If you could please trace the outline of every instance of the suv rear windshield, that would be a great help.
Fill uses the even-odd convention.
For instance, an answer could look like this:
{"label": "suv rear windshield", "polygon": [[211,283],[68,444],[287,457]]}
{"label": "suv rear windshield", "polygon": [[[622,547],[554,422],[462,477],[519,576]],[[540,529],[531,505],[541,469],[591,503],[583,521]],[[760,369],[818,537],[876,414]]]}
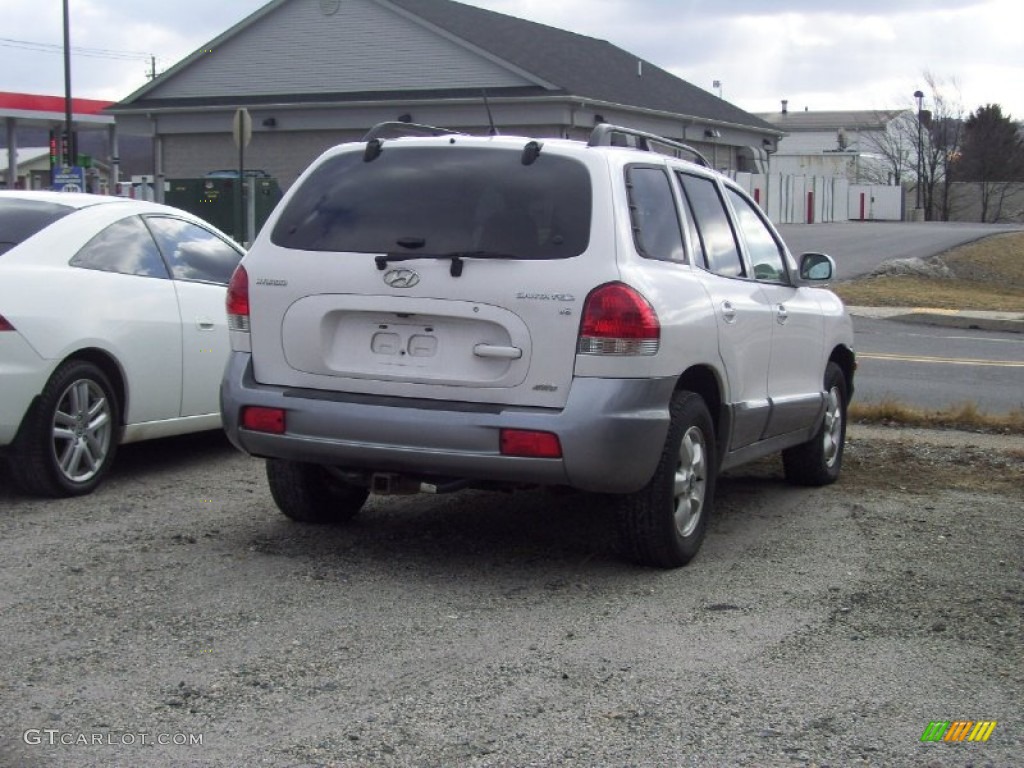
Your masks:
{"label": "suv rear windshield", "polygon": [[10,250],[59,219],[73,211],[73,207],[42,201],[10,198],[0,200],[0,255]]}
{"label": "suv rear windshield", "polygon": [[385,143],[381,155],[365,163],[362,151],[347,152],[328,159],[305,180],[285,208],[272,233],[272,242],[281,247],[300,250],[368,253],[443,254],[468,253],[527,259],[557,259],[580,255],[588,246],[591,216],[591,185],[588,170],[578,161],[542,152],[532,163],[525,165],[521,151],[488,147],[467,147],[453,144],[431,147],[403,147]]}

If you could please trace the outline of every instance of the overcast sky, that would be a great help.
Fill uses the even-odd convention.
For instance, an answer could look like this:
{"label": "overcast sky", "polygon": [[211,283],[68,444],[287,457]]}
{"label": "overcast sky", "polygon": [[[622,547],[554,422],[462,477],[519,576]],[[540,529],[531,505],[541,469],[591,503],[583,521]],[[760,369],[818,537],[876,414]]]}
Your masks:
{"label": "overcast sky", "polygon": [[[871,109],[909,107],[915,90],[929,91],[923,74],[930,73],[943,85],[945,96],[961,103],[966,114],[987,103],[998,103],[1017,120],[1024,120],[1024,48],[1020,23],[1020,0],[763,0],[470,0],[470,4],[607,40],[713,93],[718,93],[748,112],[776,111],[787,98],[790,110]],[[169,67],[265,4],[266,0],[70,0],[73,95],[118,101],[145,83],[153,54],[158,72]],[[64,95],[62,0],[0,0],[0,91]]]}

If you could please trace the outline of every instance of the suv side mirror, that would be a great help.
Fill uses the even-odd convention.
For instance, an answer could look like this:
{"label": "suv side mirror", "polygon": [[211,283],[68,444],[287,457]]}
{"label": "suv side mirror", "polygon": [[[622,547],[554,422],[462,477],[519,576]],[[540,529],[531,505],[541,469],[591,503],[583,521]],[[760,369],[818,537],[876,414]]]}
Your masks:
{"label": "suv side mirror", "polygon": [[801,281],[823,283],[832,280],[836,272],[834,260],[826,254],[822,253],[809,252],[801,255],[799,272]]}

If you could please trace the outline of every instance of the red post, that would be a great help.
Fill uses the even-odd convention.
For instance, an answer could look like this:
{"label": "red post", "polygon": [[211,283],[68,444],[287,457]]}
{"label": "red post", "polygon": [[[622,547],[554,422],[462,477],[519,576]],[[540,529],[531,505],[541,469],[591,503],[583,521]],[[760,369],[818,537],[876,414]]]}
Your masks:
{"label": "red post", "polygon": [[755,187],[753,191],[755,195],[753,195],[755,203],[760,204],[760,187]]}
{"label": "red post", "polygon": [[814,223],[814,192],[810,190],[807,194],[807,223],[810,224]]}
{"label": "red post", "polygon": [[863,221],[865,220],[866,206],[866,195],[863,191],[860,195],[860,220]]}

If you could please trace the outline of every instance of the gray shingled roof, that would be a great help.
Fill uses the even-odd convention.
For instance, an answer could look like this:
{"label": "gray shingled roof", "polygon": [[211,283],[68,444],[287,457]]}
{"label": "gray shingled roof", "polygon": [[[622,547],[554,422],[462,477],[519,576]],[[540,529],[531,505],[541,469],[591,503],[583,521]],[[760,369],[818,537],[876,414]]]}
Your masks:
{"label": "gray shingled roof", "polygon": [[393,4],[522,69],[559,87],[565,94],[637,107],[699,117],[706,120],[737,124],[775,131],[774,126],[646,61],[642,62],[642,74],[638,76],[639,57],[605,41],[449,0],[387,0]]}
{"label": "gray shingled roof", "polygon": [[[628,107],[659,111],[709,122],[738,125],[778,134],[777,127],[606,41],[449,0],[382,0],[496,59],[531,75],[539,85],[493,90],[493,96],[525,97],[543,95],[558,95],[583,98]],[[403,98],[465,98],[465,90],[441,88],[424,91],[364,91],[353,93],[290,94],[293,98],[311,102],[363,101]],[[233,96],[182,98],[153,98],[149,95],[159,84],[163,75],[108,110],[115,113],[154,107],[217,105],[233,102]],[[274,0],[219,36],[216,43],[243,33],[250,24],[291,0]],[[165,77],[187,67],[201,56],[198,51],[169,70]],[[270,94],[246,98],[248,103],[280,102],[281,95]]]}

